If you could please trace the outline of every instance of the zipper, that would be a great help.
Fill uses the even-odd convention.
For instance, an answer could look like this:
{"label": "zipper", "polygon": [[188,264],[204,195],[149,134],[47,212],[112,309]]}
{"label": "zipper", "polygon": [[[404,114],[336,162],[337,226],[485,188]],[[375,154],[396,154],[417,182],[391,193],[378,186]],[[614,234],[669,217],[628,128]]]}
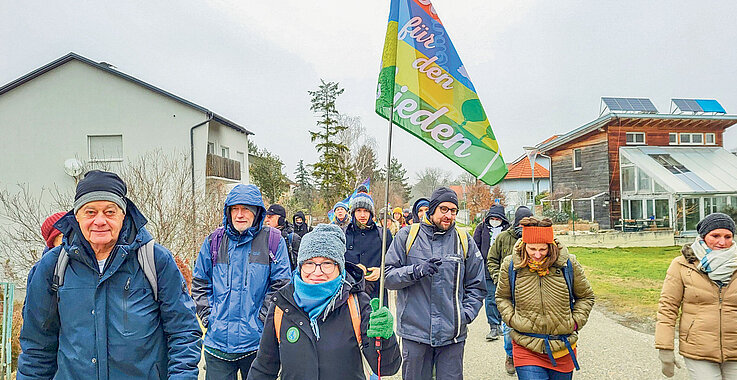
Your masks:
{"label": "zipper", "polygon": [[[457,325],[456,338],[460,336],[462,323],[461,317],[460,296],[459,298],[460,284],[460,270],[461,262],[458,262],[456,266],[456,274],[455,295],[455,300],[458,324]],[[456,236],[456,255],[459,251],[460,241]]]}
{"label": "zipper", "polygon": [[687,331],[686,337],[685,337],[684,341],[687,342],[690,335],[690,332],[695,322],[695,320],[691,322]]}
{"label": "zipper", "polygon": [[128,299],[130,287],[131,278],[129,276],[124,287],[123,307],[124,311],[124,332],[127,333],[128,331]]}
{"label": "zipper", "polygon": [[722,316],[723,296],[723,292],[722,294],[723,287],[719,285],[719,341],[720,355],[723,360],[724,356],[723,349],[722,328]]}

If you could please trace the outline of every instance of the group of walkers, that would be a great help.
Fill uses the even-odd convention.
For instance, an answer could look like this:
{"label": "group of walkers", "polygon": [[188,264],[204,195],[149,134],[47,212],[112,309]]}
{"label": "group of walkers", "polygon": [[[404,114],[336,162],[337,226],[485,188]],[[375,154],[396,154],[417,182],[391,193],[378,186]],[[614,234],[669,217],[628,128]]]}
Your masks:
{"label": "group of walkers", "polygon": [[[402,373],[403,379],[462,379],[464,347],[470,325],[485,302],[490,342],[504,336],[505,370],[521,379],[571,379],[577,364],[578,331],[585,326],[595,298],[581,265],[554,236],[551,220],[535,218],[527,207],[518,208],[510,224],[502,206],[493,206],[471,236],[455,224],[459,203],[456,193],[444,186],[415,202],[411,210],[395,209],[391,228],[381,227],[373,200],[367,191],[357,191],[348,203],[335,204],[333,223],[310,227],[302,211],[294,214],[290,225],[285,208],[275,203],[266,208],[259,190],[255,185],[236,185],[224,201],[222,226],[205,237],[195,263],[190,291],[169,250],[153,241],[146,219],[127,196],[126,184],[114,172],[90,171],[78,184],[71,212],[54,214],[40,227],[48,250],[29,272],[17,379],[197,379],[199,359],[204,355],[207,379],[312,379],[362,379]],[[733,243],[734,221],[724,214],[711,214],[698,224],[699,238],[685,249],[668,270],[659,307],[656,339],[664,374],[672,376],[676,362],[673,341],[676,320],[682,308],[679,349],[693,378],[734,378],[737,334],[732,324],[737,305],[731,279],[737,267],[737,249]],[[380,294],[381,258],[385,250],[385,288],[396,291],[396,322],[388,307],[388,293]],[[404,223],[392,233],[393,221]]]}

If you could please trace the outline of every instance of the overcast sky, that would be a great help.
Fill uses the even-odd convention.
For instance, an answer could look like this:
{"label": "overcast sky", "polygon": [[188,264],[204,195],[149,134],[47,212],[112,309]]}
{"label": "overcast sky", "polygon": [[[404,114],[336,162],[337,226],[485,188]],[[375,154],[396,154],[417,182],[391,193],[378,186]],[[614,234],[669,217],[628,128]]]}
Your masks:
{"label": "overcast sky", "polygon": [[[337,105],[340,112],[360,117],[365,128],[379,142],[381,162],[385,160],[387,123],[374,113],[375,90],[390,1],[319,0],[245,1],[228,0],[192,1],[22,1],[0,0],[0,84],[6,83],[72,51],[93,60],[109,62],[122,71],[210,109],[250,129],[257,144],[280,155],[291,178],[298,159],[312,164],[318,157],[307,131],[316,127],[307,92],[316,88],[321,79],[339,82],[345,90]],[[522,153],[522,147],[573,129],[598,117],[601,96],[649,97],[661,112],[668,113],[671,98],[716,98],[729,113],[737,113],[737,1],[581,1],[437,0],[432,1],[474,84],[508,163]],[[411,175],[428,166],[438,166],[460,174],[462,169],[406,132],[395,128],[393,151]],[[725,136],[725,148],[737,148],[737,126]]]}

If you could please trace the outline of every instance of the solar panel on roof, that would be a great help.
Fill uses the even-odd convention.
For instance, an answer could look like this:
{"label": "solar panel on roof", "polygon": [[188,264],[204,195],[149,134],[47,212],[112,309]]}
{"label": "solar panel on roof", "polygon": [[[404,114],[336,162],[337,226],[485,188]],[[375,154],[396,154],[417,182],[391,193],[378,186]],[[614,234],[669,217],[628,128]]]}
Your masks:
{"label": "solar panel on roof", "polygon": [[673,103],[677,106],[680,111],[687,112],[692,112],[699,113],[703,112],[726,113],[724,109],[716,100],[710,99],[672,99]]}
{"label": "solar panel on roof", "polygon": [[647,112],[648,113],[657,113],[658,111],[650,100],[646,98],[622,98],[602,97],[602,100],[610,111]]}

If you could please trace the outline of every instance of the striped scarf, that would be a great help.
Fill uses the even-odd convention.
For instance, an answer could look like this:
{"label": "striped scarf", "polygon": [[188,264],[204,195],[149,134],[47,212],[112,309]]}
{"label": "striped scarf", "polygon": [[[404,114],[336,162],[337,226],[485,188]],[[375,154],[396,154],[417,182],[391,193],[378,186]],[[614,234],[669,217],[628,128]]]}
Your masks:
{"label": "striped scarf", "polygon": [[532,272],[537,272],[537,274],[541,277],[546,275],[549,274],[549,268],[544,268],[543,266],[546,262],[548,258],[549,257],[545,257],[544,259],[540,261],[536,261],[531,258],[529,258],[528,263],[529,270]]}
{"label": "striped scarf", "polygon": [[734,242],[730,248],[719,250],[713,250],[708,247],[702,238],[698,237],[691,246],[698,260],[697,268],[708,275],[711,280],[726,285],[729,283],[732,275],[737,268],[737,242]]}

